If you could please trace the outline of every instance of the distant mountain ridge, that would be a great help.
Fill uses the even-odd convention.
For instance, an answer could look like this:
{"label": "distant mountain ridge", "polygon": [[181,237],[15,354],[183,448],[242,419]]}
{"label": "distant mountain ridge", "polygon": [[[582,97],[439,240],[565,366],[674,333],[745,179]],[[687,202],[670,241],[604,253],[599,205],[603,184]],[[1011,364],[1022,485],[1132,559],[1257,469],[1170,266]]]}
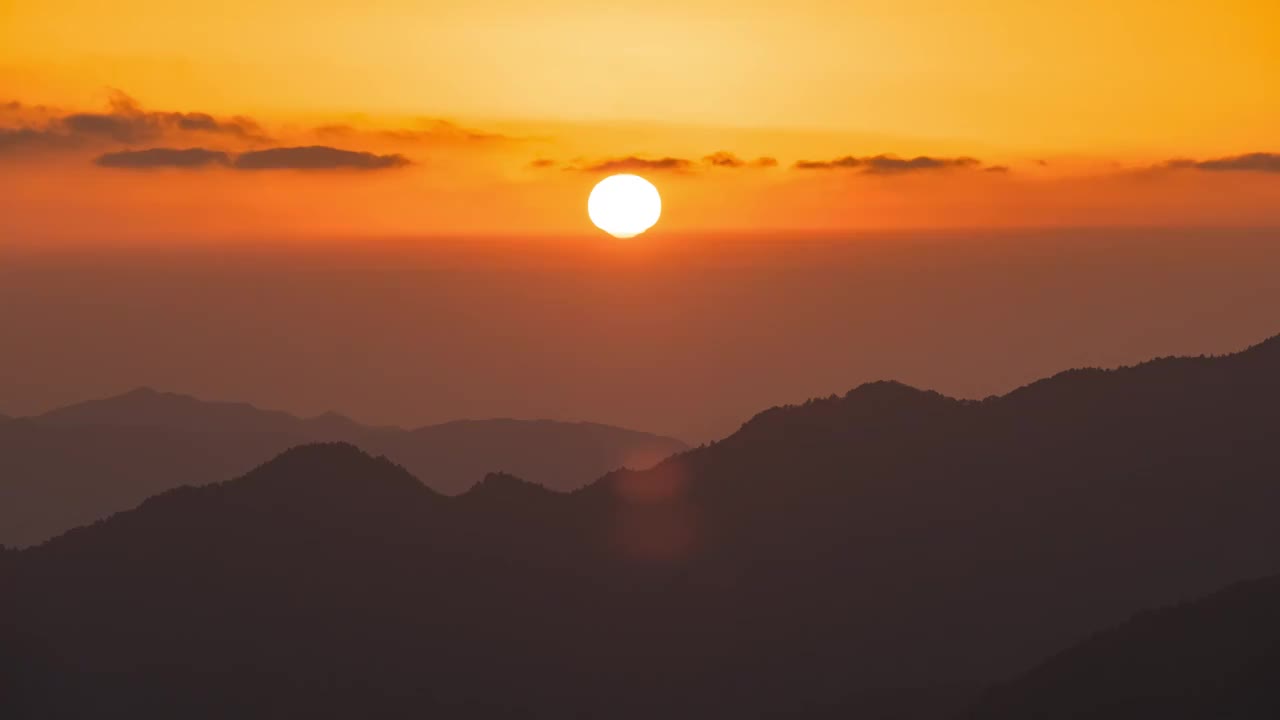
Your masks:
{"label": "distant mountain ridge", "polygon": [[505,471],[563,490],[575,489],[620,466],[646,467],[688,446],[671,438],[599,424],[542,420],[464,420],[413,429],[365,426],[334,412],[303,419],[281,411],[262,410],[246,403],[207,402],[188,396],[141,388],[119,396],[80,403],[30,418],[7,421],[0,428],[0,499],[0,543],[19,546],[37,543],[71,528],[133,506],[146,497],[179,484],[205,484],[242,474],[293,445],[332,441],[352,442],[402,463],[433,488],[447,494],[460,493],[492,472]]}
{"label": "distant mountain ridge", "polygon": [[1233,356],[1163,359],[1119,370],[1067,372],[995,399],[962,402],[895,383],[869,383],[844,395],[762,412],[724,441],[670,457],[647,471],[616,470],[572,493],[551,492],[508,475],[494,474],[468,492],[447,497],[414,482],[404,469],[345,443],[296,448],[236,480],[168,491],[123,514],[1,558],[11,587],[0,613],[14,620],[0,658],[21,674],[15,717],[73,715],[102,707],[189,718],[302,716],[347,717],[686,717],[939,718],[969,705],[964,693],[1005,679],[1131,613],[1198,596],[1240,579],[1280,573],[1280,453],[1280,355],[1275,339]]}
{"label": "distant mountain ridge", "polygon": [[81,402],[47,412],[31,419],[39,423],[63,426],[151,427],[172,430],[208,432],[346,433],[367,428],[337,413],[326,413],[313,418],[301,418],[282,411],[263,410],[246,403],[207,401],[185,395],[158,391],[148,387],[141,387],[118,396]]}

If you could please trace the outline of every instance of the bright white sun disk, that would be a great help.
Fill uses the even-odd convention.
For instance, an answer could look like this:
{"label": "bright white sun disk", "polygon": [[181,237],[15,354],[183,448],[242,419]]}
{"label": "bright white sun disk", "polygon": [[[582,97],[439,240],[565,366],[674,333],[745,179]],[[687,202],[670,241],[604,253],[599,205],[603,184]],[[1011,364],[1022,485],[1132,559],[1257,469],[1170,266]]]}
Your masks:
{"label": "bright white sun disk", "polygon": [[605,178],[594,187],[588,199],[588,213],[591,220],[597,227],[618,238],[630,238],[646,231],[658,221],[661,213],[661,198],[655,186],[644,178],[630,174],[621,174]]}

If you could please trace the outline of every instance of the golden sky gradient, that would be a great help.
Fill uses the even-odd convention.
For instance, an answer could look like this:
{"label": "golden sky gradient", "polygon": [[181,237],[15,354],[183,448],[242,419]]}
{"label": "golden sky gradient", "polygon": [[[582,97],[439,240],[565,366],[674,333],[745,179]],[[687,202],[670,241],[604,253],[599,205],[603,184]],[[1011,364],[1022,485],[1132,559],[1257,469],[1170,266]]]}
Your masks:
{"label": "golden sky gradient", "polygon": [[[1272,225],[1280,221],[1280,157],[1272,155],[1280,115],[1280,5],[1273,2],[1048,2],[910,0],[902,2],[659,0],[644,3],[522,2],[254,2],[231,0],[212,6],[143,0],[0,2],[0,103],[0,181],[11,189],[0,202],[5,231],[18,238],[385,234],[546,234],[592,232],[584,213],[585,194],[611,162],[633,157],[664,194],[665,216],[655,231],[829,230],[878,228],[1160,224]],[[398,158],[377,168],[238,171],[236,157],[255,150],[313,145]],[[195,168],[101,166],[103,155],[157,148],[227,153]],[[69,130],[68,115],[123,113],[150,129],[129,135]],[[201,113],[228,125],[248,117],[250,131],[197,131],[154,113]],[[926,160],[921,166],[884,165],[878,156]],[[844,158],[850,167],[796,167]],[[704,159],[720,151],[733,156],[718,164]]]}
{"label": "golden sky gradient", "polygon": [[[713,440],[762,408],[889,378],[975,398],[1072,366],[1132,362],[1159,354],[1233,351],[1274,333],[1280,266],[1280,2],[1111,0],[834,1],[658,0],[643,3],[560,0],[340,1],[0,0],[0,413],[24,414],[141,385],[310,413],[334,408],[370,422],[419,423],[492,415],[589,419]],[[624,169],[647,176],[663,193],[663,219],[638,239],[618,241],[592,228],[585,207],[593,184]]]}

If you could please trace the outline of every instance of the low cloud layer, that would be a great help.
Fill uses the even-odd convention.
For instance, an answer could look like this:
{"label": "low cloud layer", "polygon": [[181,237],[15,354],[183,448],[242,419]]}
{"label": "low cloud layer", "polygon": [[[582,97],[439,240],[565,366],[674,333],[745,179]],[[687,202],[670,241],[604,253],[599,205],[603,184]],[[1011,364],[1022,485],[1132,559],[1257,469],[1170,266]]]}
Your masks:
{"label": "low cloud layer", "polygon": [[1280,173],[1280,153],[1260,152],[1201,161],[1182,159],[1170,161],[1166,166],[1175,169],[1191,169],[1214,172],[1247,172]]}
{"label": "low cloud layer", "polygon": [[[56,149],[117,143],[128,144],[154,141],[168,136],[186,134],[210,134],[226,136],[243,141],[261,141],[267,138],[256,121],[243,117],[220,118],[201,112],[166,112],[146,111],[133,98],[116,91],[111,98],[107,112],[79,112],[42,118],[34,125],[12,128],[0,128],[0,150]],[[21,103],[11,102],[6,107],[14,112],[23,110]]]}
{"label": "low cloud layer", "polygon": [[[729,151],[718,151],[703,157],[700,162],[687,158],[671,157],[651,158],[634,155],[589,161],[578,160],[562,166],[564,170],[592,173],[648,172],[664,172],[691,173],[704,168],[726,168],[731,169],[776,167],[779,162],[773,157],[760,157],[753,160],[746,160]],[[560,165],[555,160],[540,158],[530,162],[529,167],[542,170]]]}
{"label": "low cloud layer", "polygon": [[126,151],[107,153],[97,158],[94,163],[102,167],[136,169],[163,168],[199,168],[211,166],[226,166],[231,164],[231,157],[228,153],[200,148],[177,149],[167,148],[153,148],[139,151]]}
{"label": "low cloud layer", "polygon": [[577,168],[584,172],[595,173],[602,173],[648,171],[669,171],[682,172],[690,170],[695,166],[691,160],[681,158],[669,157],[651,159],[635,156],[628,156],[599,161]]}
{"label": "low cloud layer", "polygon": [[517,140],[504,135],[472,129],[447,120],[424,117],[405,129],[367,130],[345,125],[327,125],[293,132],[293,137],[306,138],[300,147],[259,149],[273,141],[256,121],[244,116],[220,117],[201,112],[150,111],[143,108],[136,100],[119,91],[112,93],[105,112],[70,112],[13,101],[0,103],[0,153],[60,150],[120,150],[100,157],[94,162],[111,167],[125,167],[124,163],[138,163],[137,167],[187,167],[218,163],[217,159],[195,163],[196,153],[177,157],[170,148],[155,148],[158,152],[136,150],[149,145],[194,145],[211,142],[241,153],[230,162],[243,169],[283,168],[316,169],[345,168],[378,169],[408,164],[402,155],[378,155],[333,149],[334,144],[420,144],[482,146]]}
{"label": "low cloud layer", "polygon": [[278,169],[319,170],[342,169],[374,170],[401,167],[411,163],[406,157],[399,154],[379,155],[372,153],[346,150],[325,146],[307,146],[301,147],[274,148],[244,153],[235,158],[234,167],[245,170]]}
{"label": "low cloud layer", "polygon": [[25,127],[17,128],[0,128],[0,152],[39,149],[53,149],[73,146],[77,143],[74,138],[61,133],[41,129]]}
{"label": "low cloud layer", "polygon": [[361,130],[348,125],[338,124],[327,125],[316,128],[314,132],[317,137],[329,139],[357,138],[363,136],[403,143],[442,144],[480,144],[512,141],[517,139],[502,134],[482,131],[462,126],[449,120],[428,118],[417,120],[419,127],[407,129],[373,130]]}
{"label": "low cloud layer", "polygon": [[795,169],[804,170],[820,170],[853,169],[865,174],[898,174],[927,171],[975,168],[981,165],[981,161],[971,157],[960,157],[942,158],[927,156],[919,156],[912,158],[902,158],[891,155],[881,155],[861,157],[846,156],[827,161],[810,161],[802,160],[795,163]]}
{"label": "low cloud layer", "polygon": [[377,170],[401,167],[411,163],[407,158],[399,154],[379,155],[367,152],[345,150],[326,146],[275,148],[248,152],[235,156],[225,152],[200,148],[177,149],[169,148],[155,148],[144,150],[107,153],[97,158],[94,163],[102,167],[125,169],[185,168],[193,169],[221,166],[245,171],[283,169],[320,171],[327,170]]}
{"label": "low cloud layer", "polygon": [[745,160],[730,152],[724,151],[718,151],[703,158],[702,163],[713,167],[736,168],[753,167],[757,168],[776,167],[779,162],[773,157],[760,157],[750,161]]}
{"label": "low cloud layer", "polygon": [[199,132],[229,135],[249,139],[260,139],[264,137],[261,129],[255,121],[244,117],[220,119],[206,113],[192,112],[163,112],[145,111],[135,99],[117,91],[111,98],[109,113],[76,113],[65,116],[54,122],[69,134],[106,137],[119,142],[138,142],[156,139],[170,132]]}

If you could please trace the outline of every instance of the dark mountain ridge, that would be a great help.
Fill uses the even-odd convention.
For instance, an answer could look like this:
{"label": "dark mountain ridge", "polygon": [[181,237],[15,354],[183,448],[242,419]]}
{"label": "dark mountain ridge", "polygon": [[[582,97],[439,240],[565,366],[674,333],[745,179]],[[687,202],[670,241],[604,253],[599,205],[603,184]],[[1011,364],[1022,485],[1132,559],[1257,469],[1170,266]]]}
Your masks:
{"label": "dark mountain ridge", "polygon": [[932,717],[957,698],[956,688],[976,688],[1008,676],[1097,629],[1123,621],[1134,609],[1178,602],[1239,579],[1280,572],[1280,457],[1273,451],[1280,422],[1280,357],[1273,342],[1220,358],[1166,359],[1118,370],[1065,373],[998,398],[969,403],[887,382],[862,386],[843,396],[765,411],[721,442],[683,453],[644,471],[616,471],[573,493],[556,493],[498,474],[461,496],[443,497],[410,482],[402,469],[343,444],[299,448],[235,481],[168,493],[130,512],[9,556],[13,588],[4,617],[15,618],[12,663],[23,670],[15,707],[77,714],[87,707],[156,708],[186,717],[294,715],[396,717],[436,712],[453,717],[553,716]]}

